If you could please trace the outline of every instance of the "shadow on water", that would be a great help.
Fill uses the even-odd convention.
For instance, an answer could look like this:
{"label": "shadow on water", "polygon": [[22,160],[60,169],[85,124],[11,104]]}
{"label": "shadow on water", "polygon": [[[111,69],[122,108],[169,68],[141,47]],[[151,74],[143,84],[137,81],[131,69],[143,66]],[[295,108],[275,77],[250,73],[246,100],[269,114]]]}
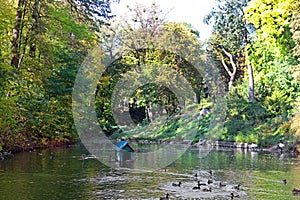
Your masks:
{"label": "shadow on water", "polygon": [[[24,199],[158,199],[168,194],[171,199],[291,199],[300,199],[300,196],[293,196],[291,191],[295,187],[300,189],[300,159],[286,154],[282,155],[225,149],[215,149],[203,156],[203,149],[193,147],[175,162],[163,169],[151,172],[143,171],[117,170],[105,166],[91,156],[87,159],[82,159],[83,154],[88,154],[85,149],[80,146],[69,148],[63,148],[43,150],[35,152],[17,154],[14,159],[2,161],[0,163],[0,198],[9,200]],[[283,178],[287,180],[286,184],[282,183]],[[146,145],[140,147],[145,151]],[[198,180],[201,185],[198,189]]]}

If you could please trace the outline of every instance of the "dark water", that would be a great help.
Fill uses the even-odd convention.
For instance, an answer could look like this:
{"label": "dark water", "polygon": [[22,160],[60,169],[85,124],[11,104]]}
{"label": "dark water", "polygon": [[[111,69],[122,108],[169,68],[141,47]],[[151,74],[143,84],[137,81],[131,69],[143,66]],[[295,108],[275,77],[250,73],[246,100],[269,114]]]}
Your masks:
{"label": "dark water", "polygon": [[[171,199],[231,199],[230,192],[240,196],[233,199],[268,199],[277,200],[300,199],[300,196],[293,196],[291,192],[293,187],[300,188],[300,157],[293,157],[289,155],[281,155],[241,151],[227,149],[210,151],[207,156],[203,156],[203,152],[196,147],[192,148],[176,161],[164,170],[158,170],[153,172],[120,170],[114,170],[103,165],[96,159],[81,160],[81,155],[87,153],[83,148],[78,146],[71,148],[50,149],[29,153],[19,153],[13,159],[0,162],[0,199],[10,200],[51,199],[152,199],[157,199],[169,192]],[[201,190],[192,190],[199,180],[203,183],[212,178],[213,183],[208,186],[201,186]],[[212,192],[203,192],[202,188],[212,187]],[[177,183],[182,182],[181,187],[172,186],[172,183]],[[241,185],[240,190],[233,189],[237,184]],[[287,179],[287,184],[280,183],[282,179]],[[219,181],[227,185],[220,188]],[[207,171],[213,170],[212,177]],[[194,176],[195,173],[199,174],[197,180]],[[50,158],[54,154],[54,159]]]}

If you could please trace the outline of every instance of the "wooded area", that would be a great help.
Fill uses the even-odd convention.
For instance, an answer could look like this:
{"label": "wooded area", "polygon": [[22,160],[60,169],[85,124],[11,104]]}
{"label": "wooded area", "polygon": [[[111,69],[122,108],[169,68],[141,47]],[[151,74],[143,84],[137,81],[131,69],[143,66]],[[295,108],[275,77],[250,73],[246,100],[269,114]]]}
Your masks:
{"label": "wooded area", "polygon": [[[173,53],[151,47],[151,42],[162,43],[171,41],[174,32],[182,36],[191,48],[198,47],[197,51],[209,54],[212,58],[221,75],[223,85],[227,94],[227,111],[224,125],[220,130],[219,140],[256,143],[262,146],[271,146],[282,140],[291,145],[295,143],[300,131],[300,8],[300,1],[284,0],[217,0],[217,5],[204,20],[213,26],[213,32],[209,41],[201,41],[201,34],[189,24],[165,21],[165,15],[155,3],[149,7],[141,5],[128,9],[128,16],[122,19],[113,17],[119,13],[110,13],[110,0],[0,0],[1,7],[0,14],[0,131],[0,149],[26,149],[38,146],[45,146],[72,143],[78,139],[72,115],[72,92],[77,72],[90,49],[99,46],[102,53],[110,56],[114,61],[106,70],[98,82],[95,97],[95,107],[100,125],[107,135],[113,138],[130,137],[123,134],[112,114],[111,102],[114,86],[121,77],[130,76],[134,81],[139,71],[129,71],[133,68],[139,68],[146,64],[157,64],[163,69],[171,68],[187,79],[194,90],[198,112],[204,106],[209,109],[214,107],[213,89],[208,86],[207,81],[210,77],[203,77],[184,59]],[[178,100],[172,91],[165,87],[153,84],[148,84],[135,91],[131,99],[124,100],[124,104],[119,108],[129,112],[134,122],[142,126],[159,119],[162,113],[173,117],[178,111]],[[168,120],[154,137],[139,135],[153,140],[177,137],[189,130],[188,128],[178,130],[178,119],[175,117]],[[198,123],[196,140],[211,137],[206,134],[212,114],[206,114]],[[124,54],[120,45],[133,47],[134,51]],[[142,38],[149,48],[141,48],[139,38]],[[176,77],[170,75],[167,80],[158,81],[176,81]],[[153,74],[153,69],[147,68],[147,74]],[[184,48],[179,45],[174,47],[178,49]],[[194,48],[187,51],[195,52]]]}

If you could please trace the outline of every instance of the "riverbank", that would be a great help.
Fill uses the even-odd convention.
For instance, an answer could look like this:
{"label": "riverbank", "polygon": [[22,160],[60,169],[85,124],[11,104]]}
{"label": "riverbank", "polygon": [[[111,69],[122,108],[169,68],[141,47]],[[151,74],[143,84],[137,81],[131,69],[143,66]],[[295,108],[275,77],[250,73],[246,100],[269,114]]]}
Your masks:
{"label": "riverbank", "polygon": [[[266,148],[262,148],[252,143],[250,144],[241,142],[219,141],[213,141],[202,139],[195,143],[191,140],[174,141],[166,140],[137,139],[136,139],[127,139],[128,143],[149,144],[147,145],[156,144],[166,144],[164,145],[173,144],[181,144],[193,146],[210,146],[216,148],[223,148],[242,149],[252,151],[259,151],[270,152],[285,153],[300,154],[300,145],[294,144],[286,144],[284,149],[281,152],[276,145]],[[48,149],[53,148],[68,147],[80,143],[80,140],[71,139],[67,139],[63,141],[48,140],[42,145],[36,145],[38,144],[33,142],[23,146],[16,145],[12,147],[7,148],[0,151],[0,160],[9,159],[13,158],[15,153],[24,152],[32,152],[41,149]],[[118,143],[118,140],[115,141]]]}
{"label": "riverbank", "polygon": [[243,149],[253,151],[275,152],[284,153],[282,152],[287,152],[295,154],[299,154],[300,152],[300,146],[295,143],[291,143],[291,144],[287,143],[285,144],[283,149],[281,151],[278,147],[278,145],[275,145],[268,147],[263,148],[258,146],[257,144],[251,143],[252,144],[241,142],[220,141],[213,141],[202,139],[200,139],[197,143],[193,143],[193,141],[191,140],[176,141],[162,140],[157,140],[137,139],[131,139],[127,140],[129,143],[148,144],[184,144],[194,146],[211,146],[217,148],[224,148]]}
{"label": "riverbank", "polygon": [[6,159],[10,159],[14,157],[14,154],[22,152],[32,152],[41,149],[46,149],[55,148],[66,147],[74,145],[80,141],[75,139],[70,138],[66,138],[63,140],[57,140],[49,139],[45,139],[40,142],[35,142],[37,141],[31,142],[24,142],[22,145],[18,144],[13,146],[2,148],[0,152],[0,161]]}
{"label": "riverbank", "polygon": [[237,142],[236,142],[217,141],[216,141],[211,144],[216,147],[235,148],[246,149],[254,151],[258,151],[273,152],[280,152],[280,153],[284,152],[288,152],[292,153],[299,154],[300,150],[300,148],[298,144],[285,145],[285,149],[284,147],[281,151],[278,146],[279,145],[275,145],[267,148],[262,148],[252,143],[252,144]]}

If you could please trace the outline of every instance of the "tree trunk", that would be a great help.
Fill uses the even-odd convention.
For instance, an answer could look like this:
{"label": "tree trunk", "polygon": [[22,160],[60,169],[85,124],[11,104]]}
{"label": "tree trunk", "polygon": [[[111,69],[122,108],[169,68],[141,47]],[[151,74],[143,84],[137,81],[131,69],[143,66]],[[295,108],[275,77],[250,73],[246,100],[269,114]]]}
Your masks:
{"label": "tree trunk", "polygon": [[[251,64],[252,63],[248,63],[247,67],[248,69],[248,73],[249,89],[249,95],[248,97],[250,102],[254,102],[255,101],[254,88],[254,81],[253,68]],[[247,61],[248,57],[248,53],[246,49],[245,54],[245,58]]]}
{"label": "tree trunk", "polygon": [[234,81],[235,75],[236,74],[232,74],[231,76],[230,74],[230,80],[228,84],[228,89],[230,90],[232,87]]}
{"label": "tree trunk", "polygon": [[36,56],[36,38],[35,38],[39,33],[38,29],[39,27],[39,18],[40,20],[39,11],[39,0],[35,0],[32,12],[33,25],[32,23],[30,32],[31,36],[29,52],[29,56],[33,58]]}
{"label": "tree trunk", "polygon": [[233,58],[232,54],[227,51],[223,48],[222,49],[222,50],[229,59],[230,59],[230,63],[232,67],[232,71],[230,70],[225,61],[223,55],[222,56],[222,63],[226,71],[230,77],[230,80],[228,84],[228,89],[230,90],[232,87],[235,77],[237,71],[237,67]]}
{"label": "tree trunk", "polygon": [[20,61],[20,54],[19,50],[20,42],[19,37],[20,39],[20,30],[22,29],[21,25],[22,17],[24,13],[24,10],[25,0],[19,0],[18,2],[18,6],[17,11],[15,25],[13,29],[12,44],[12,54],[11,65],[18,69],[19,69]]}
{"label": "tree trunk", "polygon": [[255,98],[254,93],[254,82],[253,69],[251,64],[248,64],[248,71],[249,87],[249,100],[252,102],[254,102]]}

